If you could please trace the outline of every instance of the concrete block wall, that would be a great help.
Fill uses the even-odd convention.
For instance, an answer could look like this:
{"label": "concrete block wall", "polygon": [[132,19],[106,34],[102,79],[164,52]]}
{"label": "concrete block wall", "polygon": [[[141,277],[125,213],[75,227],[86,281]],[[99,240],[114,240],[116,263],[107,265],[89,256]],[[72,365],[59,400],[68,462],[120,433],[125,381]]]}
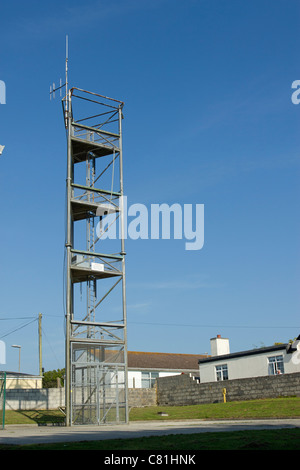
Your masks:
{"label": "concrete block wall", "polygon": [[65,393],[64,388],[50,388],[48,389],[10,389],[6,390],[6,409],[17,410],[51,409],[57,409],[57,408],[65,405]]}
{"label": "concrete block wall", "polygon": [[[288,396],[300,396],[300,373],[294,373],[275,376],[269,376],[207,383],[201,384],[195,379],[186,374],[167,377],[162,377],[157,379],[157,387],[152,389],[128,389],[128,395],[129,407],[139,407],[161,405],[185,405],[214,403],[223,401],[223,395],[222,390],[226,387],[226,397],[227,401],[239,401],[252,399],[273,398]],[[12,389],[6,390],[6,409],[20,410],[45,409],[56,409],[65,405],[65,393],[64,388],[54,388],[50,389]]]}
{"label": "concrete block wall", "polygon": [[241,379],[207,383],[202,384],[188,375],[157,378],[157,405],[186,405],[214,403],[223,401],[223,389],[226,388],[226,401],[240,401],[253,399],[274,398],[288,396],[300,396],[300,373],[293,373],[274,376],[270,376]]}
{"label": "concrete block wall", "polygon": [[157,402],[156,397],[156,388],[146,389],[148,388],[133,389],[133,388],[128,390],[128,401],[129,407],[139,407],[152,406],[156,406]]}
{"label": "concrete block wall", "polygon": [[[6,410],[31,410],[38,409],[42,410],[49,409],[55,409],[65,406],[65,388],[50,388],[48,389],[10,389],[6,390]],[[156,389],[128,389],[128,397],[129,407],[156,406]]]}

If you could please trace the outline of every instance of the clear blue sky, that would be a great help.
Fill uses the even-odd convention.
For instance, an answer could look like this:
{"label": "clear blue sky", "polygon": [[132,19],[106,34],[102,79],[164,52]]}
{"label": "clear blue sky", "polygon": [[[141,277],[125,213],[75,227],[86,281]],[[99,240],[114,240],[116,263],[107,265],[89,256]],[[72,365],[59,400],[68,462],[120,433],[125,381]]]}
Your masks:
{"label": "clear blue sky", "polygon": [[65,35],[69,35],[69,78],[72,85],[113,97],[124,101],[123,143],[125,192],[130,203],[205,204],[205,244],[201,251],[185,251],[183,240],[127,240],[128,349],[133,350],[199,354],[210,351],[209,339],[217,334],[230,338],[231,353],[287,341],[300,333],[299,304],[299,143],[300,106],[291,103],[292,81],[300,79],[299,56],[299,32],[300,4],[298,0],[147,0],[31,1],[25,2],[12,0],[1,5],[0,54],[0,79],[6,82],[6,105],[0,105],[0,144],[7,146],[0,160],[0,250],[0,337],[7,345],[7,364],[0,369],[18,370],[18,352],[10,345],[21,344],[21,371],[38,374],[38,312],[43,313],[43,365],[46,370],[64,367],[64,318],[63,273],[66,155],[66,143],[60,100],[49,101],[49,85],[64,77]]}

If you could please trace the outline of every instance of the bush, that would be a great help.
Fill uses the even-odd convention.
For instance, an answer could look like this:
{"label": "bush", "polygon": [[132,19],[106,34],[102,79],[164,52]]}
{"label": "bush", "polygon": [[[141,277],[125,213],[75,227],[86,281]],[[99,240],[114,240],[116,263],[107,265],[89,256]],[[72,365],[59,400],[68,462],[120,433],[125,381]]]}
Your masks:
{"label": "bush", "polygon": [[54,370],[45,372],[43,378],[43,388],[57,388],[58,386],[58,380],[56,379],[60,379],[60,383],[63,388],[64,384],[65,369],[57,369],[59,370]]}

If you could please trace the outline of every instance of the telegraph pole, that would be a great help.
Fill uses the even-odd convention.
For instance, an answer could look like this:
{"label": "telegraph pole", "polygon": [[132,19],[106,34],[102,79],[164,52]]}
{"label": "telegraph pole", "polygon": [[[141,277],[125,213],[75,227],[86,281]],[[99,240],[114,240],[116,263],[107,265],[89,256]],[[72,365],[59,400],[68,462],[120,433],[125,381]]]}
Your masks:
{"label": "telegraph pole", "polygon": [[39,333],[39,375],[42,376],[42,315],[43,314],[39,313],[39,323],[38,321],[39,327],[38,326]]}

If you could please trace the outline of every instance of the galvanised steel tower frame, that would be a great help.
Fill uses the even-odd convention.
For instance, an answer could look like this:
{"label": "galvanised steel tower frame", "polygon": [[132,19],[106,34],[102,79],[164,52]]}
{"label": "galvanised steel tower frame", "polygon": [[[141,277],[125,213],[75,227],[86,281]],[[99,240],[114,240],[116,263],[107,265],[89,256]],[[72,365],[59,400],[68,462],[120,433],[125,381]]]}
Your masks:
{"label": "galvanised steel tower frame", "polygon": [[[65,382],[66,398],[66,425],[83,424],[102,424],[110,422],[128,422],[126,305],[123,188],[122,120],[124,103],[104,96],[74,87],[68,90],[68,83],[66,78],[66,95],[62,100],[67,139],[66,220],[66,251],[65,256],[66,266],[66,378]],[[82,303],[83,291],[87,301]],[[116,237],[108,236],[108,233],[115,233]],[[110,227],[116,225],[115,231]]]}

